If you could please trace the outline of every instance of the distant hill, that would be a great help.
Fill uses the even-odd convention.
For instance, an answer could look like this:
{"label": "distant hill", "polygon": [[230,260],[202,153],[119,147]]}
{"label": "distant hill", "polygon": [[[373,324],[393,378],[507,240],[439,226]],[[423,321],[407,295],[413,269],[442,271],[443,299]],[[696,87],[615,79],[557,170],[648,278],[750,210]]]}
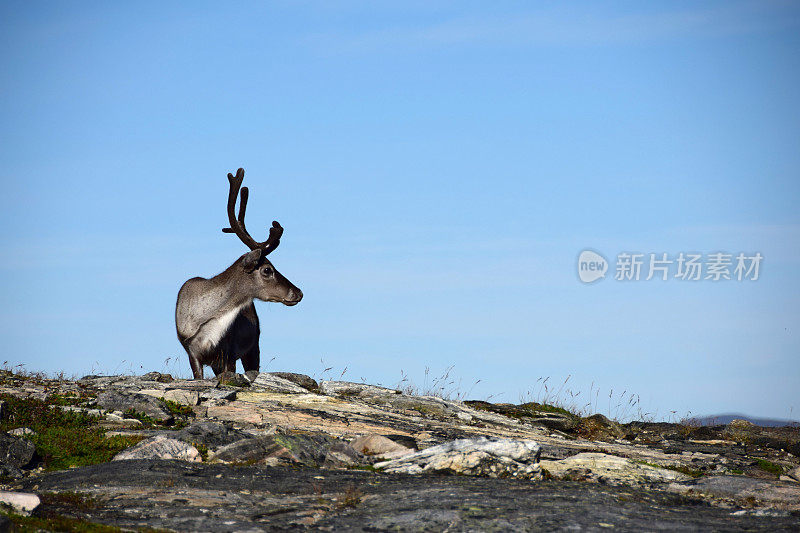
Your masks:
{"label": "distant hill", "polygon": [[723,414],[698,417],[695,418],[701,425],[725,425],[736,419],[746,420],[758,426],[765,427],[781,427],[790,425],[797,426],[800,422],[781,419],[758,418],[738,413],[727,413]]}

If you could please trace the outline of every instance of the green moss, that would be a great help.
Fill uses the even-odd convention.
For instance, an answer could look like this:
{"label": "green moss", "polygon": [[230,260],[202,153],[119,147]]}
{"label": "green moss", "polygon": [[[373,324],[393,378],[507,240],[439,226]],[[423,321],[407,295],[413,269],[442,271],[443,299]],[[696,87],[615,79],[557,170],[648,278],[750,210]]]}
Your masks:
{"label": "green moss", "polygon": [[102,524],[95,523],[80,519],[70,518],[65,516],[53,514],[46,517],[32,516],[24,516],[13,514],[7,515],[15,526],[13,530],[22,533],[31,533],[41,531],[51,531],[85,533],[116,533],[124,531],[119,528]]}
{"label": "green moss", "polygon": [[87,399],[77,395],[70,394],[68,395],[55,394],[47,396],[47,403],[52,405],[71,406],[75,406],[83,404]]}
{"label": "green moss", "polygon": [[184,428],[189,424],[185,415],[186,409],[193,415],[191,408],[166,400],[161,400],[172,416],[172,420],[168,421],[160,421],[150,417],[144,413],[130,409],[123,412],[124,418],[130,418],[139,420],[144,428],[152,428],[156,427],[175,430]]}
{"label": "green moss", "polygon": [[129,419],[134,419],[139,420],[144,428],[150,428],[161,425],[161,423],[145,414],[141,412],[136,411],[133,409],[128,409],[123,412],[123,417]]}
{"label": "green moss", "polygon": [[291,451],[295,452],[295,443],[292,439],[286,438],[282,435],[278,434],[272,435],[272,437],[276,443],[277,443]]}
{"label": "green moss", "polygon": [[784,470],[782,466],[767,460],[761,459],[757,459],[757,466],[766,472],[771,473],[777,475],[781,475]]}
{"label": "green moss", "polygon": [[194,417],[194,412],[189,406],[183,405],[179,403],[161,398],[160,400],[161,402],[173,416],[180,417]]}
{"label": "green moss", "polygon": [[96,425],[100,418],[81,412],[67,411],[54,406],[49,399],[44,401],[32,398],[21,399],[10,395],[0,395],[0,400],[4,401],[6,414],[0,425],[0,431],[8,431],[12,429],[24,427],[32,429],[34,433],[27,437],[36,447],[36,452],[46,470],[57,470],[106,462],[120,451],[140,441],[142,437],[116,436],[106,439],[105,430]]}
{"label": "green moss", "polygon": [[381,471],[379,470],[372,465],[350,465],[347,469],[354,470],[361,470],[371,472],[377,472]]}

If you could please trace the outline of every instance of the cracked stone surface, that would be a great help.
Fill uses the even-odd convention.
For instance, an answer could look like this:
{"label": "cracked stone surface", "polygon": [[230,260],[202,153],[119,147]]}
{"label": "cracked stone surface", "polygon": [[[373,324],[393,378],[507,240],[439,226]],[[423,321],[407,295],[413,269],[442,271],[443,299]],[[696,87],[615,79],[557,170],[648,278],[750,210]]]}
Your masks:
{"label": "cracked stone surface", "polygon": [[462,476],[421,476],[327,469],[221,465],[149,460],[114,462],[49,474],[20,483],[20,491],[75,491],[98,497],[102,503],[92,513],[92,520],[127,528],[148,527],[187,531],[254,531],[284,529],[379,531],[490,531],[599,530],[609,527],[622,531],[686,531],[709,530],[740,531],[797,531],[800,518],[786,511],[773,511],[760,515],[753,511],[716,507],[695,498],[659,491],[568,481],[534,482],[523,480]]}
{"label": "cracked stone surface", "polygon": [[[316,381],[302,374],[277,372],[231,376],[225,380],[183,380],[153,371],[145,376],[88,376],[77,381],[3,379],[0,394],[44,399],[53,394],[80,396],[80,404],[54,407],[96,415],[108,434],[141,435],[153,453],[145,457],[49,473],[37,472],[35,458],[21,467],[0,464],[0,473],[11,477],[0,488],[16,492],[77,492],[97,497],[100,505],[90,513],[61,504],[43,503],[51,511],[126,528],[150,527],[177,530],[254,531],[305,527],[329,530],[508,530],[535,531],[544,529],[693,530],[799,530],[800,526],[800,428],[760,428],[737,420],[726,426],[694,427],[678,424],[636,422],[620,425],[599,415],[583,418],[531,404],[516,405],[452,401],[430,396],[410,396],[390,388],[340,381]],[[122,414],[133,405],[155,420],[162,424],[148,428]],[[170,411],[161,398],[183,405],[184,411]],[[158,459],[179,455],[189,449],[187,461]],[[157,450],[165,441],[175,449]]]}

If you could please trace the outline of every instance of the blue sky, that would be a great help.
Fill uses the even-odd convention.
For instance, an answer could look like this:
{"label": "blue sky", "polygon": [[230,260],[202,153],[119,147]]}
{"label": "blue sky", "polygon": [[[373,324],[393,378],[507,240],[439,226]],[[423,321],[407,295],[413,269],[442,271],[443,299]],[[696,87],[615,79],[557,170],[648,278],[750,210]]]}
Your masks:
{"label": "blue sky", "polygon": [[[598,410],[608,412],[608,394],[638,393],[642,410],[663,418],[736,411],[762,416],[800,419],[800,210],[800,30],[800,7],[792,1],[644,3],[404,2],[109,3],[3,2],[0,6],[0,177],[0,325],[6,361],[30,369],[75,374],[165,370],[187,376],[189,363],[174,333],[174,299],[184,279],[218,274],[246,250],[235,237],[223,234],[228,172],[244,166],[251,191],[247,226],[259,240],[273,218],[286,228],[272,261],[306,296],[299,306],[256,304],[262,321],[262,368],[339,377],[396,385],[403,372],[419,386],[450,367],[463,395],[514,402],[539,395],[537,379],[565,380],[580,405],[595,390]],[[575,258],[588,247],[613,261],[619,252],[760,252],[764,257],[759,281],[617,282],[612,276],[588,286],[578,281]]]}

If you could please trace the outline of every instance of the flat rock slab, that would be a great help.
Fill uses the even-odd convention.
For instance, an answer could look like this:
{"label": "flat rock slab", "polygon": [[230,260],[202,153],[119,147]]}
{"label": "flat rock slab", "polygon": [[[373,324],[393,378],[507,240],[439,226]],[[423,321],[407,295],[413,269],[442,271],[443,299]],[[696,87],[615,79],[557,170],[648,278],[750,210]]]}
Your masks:
{"label": "flat rock slab", "polygon": [[692,492],[739,503],[744,502],[753,504],[758,503],[790,510],[800,511],[800,484],[793,482],[773,481],[766,481],[740,476],[711,476],[687,482],[671,484],[668,490],[679,493],[687,494]]}
{"label": "flat rock slab", "polygon": [[[165,528],[182,531],[240,531],[305,528],[327,530],[476,531],[499,530],[507,531],[580,530],[596,531],[613,528],[617,531],[687,531],[710,530],[739,531],[797,531],[800,526],[800,515],[776,511],[763,516],[736,508],[722,509],[682,495],[631,488],[563,481],[537,482],[457,476],[422,476],[308,468],[212,465],[169,461],[138,460],[114,462],[57,472],[14,483],[21,490],[44,492],[77,491],[99,498],[102,503],[87,516],[92,521],[133,529],[142,527]],[[69,509],[58,509],[63,514],[69,514]]]}
{"label": "flat rock slab", "polygon": [[186,461],[200,461],[201,459],[198,451],[195,447],[180,440],[174,439],[162,435],[158,435],[145,440],[117,454],[113,459],[115,461],[145,459],[174,459]]}
{"label": "flat rock slab", "polygon": [[273,374],[265,373],[260,373],[252,383],[252,387],[263,389],[270,392],[301,394],[305,394],[309,392],[305,387],[301,386],[290,380]]}
{"label": "flat rock slab", "polygon": [[659,483],[691,480],[690,476],[675,471],[646,464],[621,457],[600,453],[580,453],[565,459],[556,461],[541,461],[541,467],[551,475],[559,479],[583,480],[614,484],[634,484]]}

